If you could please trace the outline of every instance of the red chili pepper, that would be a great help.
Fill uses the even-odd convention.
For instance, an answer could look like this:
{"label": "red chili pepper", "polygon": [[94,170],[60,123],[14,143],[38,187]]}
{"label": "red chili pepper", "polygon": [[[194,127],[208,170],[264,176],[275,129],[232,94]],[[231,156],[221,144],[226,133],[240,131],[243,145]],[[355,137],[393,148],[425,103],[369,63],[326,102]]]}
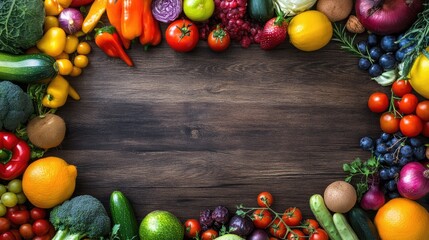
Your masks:
{"label": "red chili pepper", "polygon": [[69,7],[78,7],[87,5],[93,2],[95,0],[72,0],[72,1]]}
{"label": "red chili pepper", "polygon": [[133,63],[131,59],[127,54],[123,48],[120,38],[118,34],[113,26],[106,26],[97,30],[97,31],[95,35],[95,42],[98,47],[109,56],[119,58],[123,60],[128,66],[133,66]]}
{"label": "red chili pepper", "polygon": [[9,132],[0,132],[0,178],[6,180],[11,180],[21,175],[25,170],[28,165],[31,155],[31,150],[27,143],[23,140],[19,138],[14,134]]}

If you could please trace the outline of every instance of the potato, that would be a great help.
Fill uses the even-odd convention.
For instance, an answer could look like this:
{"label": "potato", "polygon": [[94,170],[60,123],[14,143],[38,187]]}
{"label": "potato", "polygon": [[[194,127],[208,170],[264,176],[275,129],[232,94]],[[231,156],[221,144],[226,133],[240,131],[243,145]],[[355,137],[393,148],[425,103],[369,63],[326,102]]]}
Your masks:
{"label": "potato", "polygon": [[316,5],[317,10],[325,14],[329,19],[332,22],[340,21],[346,19],[350,14],[352,10],[353,6],[353,0],[318,0],[317,3],[317,7]]}
{"label": "potato", "polygon": [[59,146],[64,139],[66,131],[66,126],[64,121],[59,115],[49,113],[43,116],[38,116],[30,120],[27,125],[27,132],[30,142],[36,146],[40,148],[45,149],[53,148]]}
{"label": "potato", "polygon": [[332,212],[345,213],[352,209],[355,204],[357,200],[357,196],[356,191],[352,185],[344,181],[335,181],[327,186],[324,192],[324,199],[326,207]]}

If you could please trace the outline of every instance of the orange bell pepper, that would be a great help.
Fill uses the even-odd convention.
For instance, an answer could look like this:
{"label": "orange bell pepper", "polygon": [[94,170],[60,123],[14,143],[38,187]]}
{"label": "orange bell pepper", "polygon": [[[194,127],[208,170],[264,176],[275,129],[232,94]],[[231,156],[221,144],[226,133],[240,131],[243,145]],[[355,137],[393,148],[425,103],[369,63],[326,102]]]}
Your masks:
{"label": "orange bell pepper", "polygon": [[124,38],[129,40],[133,40],[135,38],[140,36],[142,32],[142,24],[141,19],[143,11],[143,2],[146,0],[123,0],[121,28],[121,32]]}
{"label": "orange bell pepper", "polygon": [[141,20],[143,27],[143,33],[140,35],[139,40],[141,44],[147,47],[148,46],[155,46],[159,44],[161,40],[161,32],[160,27],[158,22],[153,16],[151,8],[152,0],[143,0],[143,12]]}
{"label": "orange bell pepper", "polygon": [[106,11],[110,24],[115,27],[116,31],[120,37],[123,45],[125,49],[129,49],[131,42],[130,40],[126,39],[122,36],[121,26],[122,12],[123,4],[123,0],[108,0]]}

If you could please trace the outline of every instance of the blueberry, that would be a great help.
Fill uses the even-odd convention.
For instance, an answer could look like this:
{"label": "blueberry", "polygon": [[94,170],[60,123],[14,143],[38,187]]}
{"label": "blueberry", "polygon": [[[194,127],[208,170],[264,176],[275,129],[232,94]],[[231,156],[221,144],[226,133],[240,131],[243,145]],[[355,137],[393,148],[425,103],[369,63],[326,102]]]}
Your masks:
{"label": "blueberry", "polygon": [[366,41],[361,41],[357,43],[357,47],[360,52],[365,55],[367,55],[368,47],[368,45]]}
{"label": "blueberry", "polygon": [[405,145],[400,148],[400,153],[402,156],[403,157],[411,157],[413,154],[413,150],[411,146],[409,145]]}
{"label": "blueberry", "polygon": [[406,54],[405,51],[406,50],[400,49],[395,52],[395,57],[396,61],[401,62],[404,60]]}
{"label": "blueberry", "polygon": [[379,172],[379,174],[380,178],[384,180],[388,180],[389,178],[389,173],[388,169],[384,168],[382,168]]}
{"label": "blueberry", "polygon": [[396,37],[391,35],[385,35],[387,36],[383,36],[380,41],[380,45],[383,50],[387,52],[393,52],[397,50],[398,49],[398,45],[396,42]]}
{"label": "blueberry", "polygon": [[389,168],[388,171],[389,178],[392,179],[394,178],[399,174],[400,168],[395,166],[393,166]]}
{"label": "blueberry", "polygon": [[383,71],[382,67],[378,64],[373,64],[373,66],[372,64],[368,70],[369,75],[372,77],[376,77],[380,76],[383,72]]}
{"label": "blueberry", "polygon": [[400,167],[402,167],[406,165],[408,163],[412,161],[411,157],[407,157],[403,156],[399,159],[398,163]]}
{"label": "blueberry", "polygon": [[394,153],[385,153],[384,156],[385,163],[388,165],[393,165],[395,160],[395,158],[393,154]]}
{"label": "blueberry", "polygon": [[408,38],[403,38],[403,35],[399,35],[396,41],[397,41],[398,45],[398,48],[401,48],[406,47],[411,44],[411,40]]}
{"label": "blueberry", "polygon": [[371,65],[371,62],[366,58],[360,58],[359,61],[358,65],[359,69],[364,70],[368,70]]}
{"label": "blueberry", "polygon": [[385,143],[381,138],[377,138],[379,139],[376,139],[376,145],[378,145],[384,143]]}
{"label": "blueberry", "polygon": [[374,140],[370,137],[364,137],[360,139],[360,146],[362,149],[367,151],[368,150],[372,150],[374,146],[373,141]]}
{"label": "blueberry", "polygon": [[381,139],[385,142],[386,142],[390,139],[391,135],[391,134],[386,133],[382,133],[380,136],[380,140]]}
{"label": "blueberry", "polygon": [[379,143],[376,147],[376,151],[382,154],[387,153],[388,151],[386,144],[382,143],[380,145]]}
{"label": "blueberry", "polygon": [[382,55],[381,55],[379,59],[379,63],[381,67],[385,70],[389,70],[394,69],[394,68],[396,64],[396,60],[392,53],[386,53]]}
{"label": "blueberry", "polygon": [[392,179],[393,180],[389,180],[386,184],[386,188],[387,190],[392,192],[396,190],[397,189],[397,185],[396,181]]}
{"label": "blueberry", "polygon": [[409,141],[411,146],[416,147],[418,147],[422,145],[422,143],[420,139],[416,138],[410,138]]}
{"label": "blueberry", "polygon": [[392,199],[400,197],[400,194],[399,193],[395,191],[396,192],[389,192],[388,195],[389,198]]}
{"label": "blueberry", "polygon": [[375,46],[377,47],[373,47],[369,50],[369,54],[370,56],[374,61],[378,61],[378,60],[381,56],[383,54],[383,50],[379,47]]}
{"label": "blueberry", "polygon": [[418,160],[422,160],[426,158],[426,148],[422,145],[417,147],[416,146],[413,150],[413,153],[414,157]]}
{"label": "blueberry", "polygon": [[376,34],[375,34],[372,33],[368,35],[367,42],[368,46],[372,47],[377,45],[378,41],[378,38]]}

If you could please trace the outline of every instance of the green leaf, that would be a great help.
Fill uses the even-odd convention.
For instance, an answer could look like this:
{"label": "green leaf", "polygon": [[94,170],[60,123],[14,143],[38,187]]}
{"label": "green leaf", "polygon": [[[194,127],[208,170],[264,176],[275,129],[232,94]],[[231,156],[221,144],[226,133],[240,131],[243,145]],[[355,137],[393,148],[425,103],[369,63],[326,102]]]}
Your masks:
{"label": "green leaf", "polygon": [[350,165],[346,163],[347,164],[343,164],[343,171],[345,172],[349,172],[351,168],[350,169]]}
{"label": "green leaf", "polygon": [[353,176],[347,176],[345,179],[345,181],[350,183],[352,179]]}
{"label": "green leaf", "polygon": [[244,210],[239,209],[236,211],[236,215],[238,215],[242,217],[244,217],[246,214],[246,212],[242,211]]}

